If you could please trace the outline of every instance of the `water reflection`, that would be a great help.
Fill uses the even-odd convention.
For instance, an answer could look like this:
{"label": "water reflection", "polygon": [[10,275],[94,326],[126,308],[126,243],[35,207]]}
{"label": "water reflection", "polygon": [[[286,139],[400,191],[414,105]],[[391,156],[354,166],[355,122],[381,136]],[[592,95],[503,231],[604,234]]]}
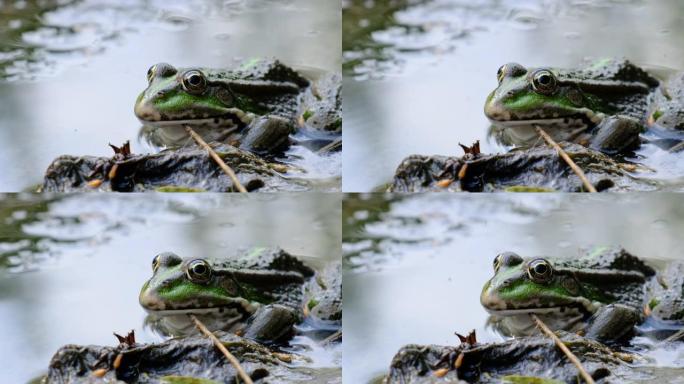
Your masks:
{"label": "water reflection", "polygon": [[[159,341],[159,336],[142,327],[145,313],[136,300],[141,286],[151,275],[151,263],[153,256],[163,251],[214,258],[234,253],[238,249],[254,246],[279,246],[296,255],[301,255],[311,266],[320,267],[340,257],[340,200],[335,194],[312,194],[303,195],[237,196],[210,194],[192,195],[137,194],[131,195],[76,195],[54,199],[47,196],[4,196],[0,201],[0,289],[0,329],[5,336],[0,355],[7,365],[0,373],[0,382],[20,383],[44,373],[51,356],[61,346],[68,343],[111,345],[117,344],[111,332],[124,333],[133,328],[140,342]],[[313,361],[301,368],[326,367],[338,369],[341,357],[339,348],[327,349],[302,347],[300,352]],[[312,343],[304,337],[294,341],[299,344]]]}
{"label": "water reflection", "polygon": [[[496,71],[504,63],[517,62],[526,66],[577,67],[587,60],[609,57],[625,57],[647,68],[683,70],[684,52],[677,38],[684,32],[684,3],[672,0],[658,2],[628,1],[553,1],[531,0],[508,2],[494,0],[470,1],[451,0],[378,2],[348,1],[344,3],[345,50],[344,55],[345,81],[344,85],[346,149],[344,153],[343,191],[370,191],[388,182],[400,161],[411,153],[462,155],[457,143],[470,144],[480,139],[483,152],[489,153],[504,152],[507,148],[486,137],[489,124],[482,111],[486,97],[496,85]],[[682,190],[681,156],[670,155],[664,150],[647,145],[639,151],[640,161],[658,172],[641,176],[654,180],[661,190]]]}
{"label": "water reflection", "polygon": [[[119,144],[131,139],[134,153],[146,153],[154,149],[136,138],[140,125],[132,111],[136,96],[146,87],[145,74],[150,65],[161,61],[180,66],[232,67],[245,59],[253,57],[275,57],[296,68],[304,67],[327,71],[339,71],[341,42],[339,3],[335,1],[297,0],[280,1],[264,0],[249,1],[183,0],[114,1],[110,0],[42,1],[0,1],[0,26],[21,24],[21,28],[0,29],[0,86],[0,142],[4,143],[0,158],[4,171],[0,177],[0,191],[19,191],[41,182],[43,173],[52,160],[61,154],[112,156],[107,143]],[[302,178],[314,188],[322,178],[322,189],[328,189],[329,179],[335,178],[338,185],[341,165],[339,154],[328,157],[310,156],[296,160],[297,166],[314,170]],[[337,167],[323,167],[332,163]]]}
{"label": "water reflection", "polygon": [[[344,381],[351,383],[368,382],[375,377],[387,372],[391,359],[401,346],[409,343],[454,345],[459,343],[453,332],[464,334],[475,328],[479,342],[497,341],[502,337],[486,327],[487,314],[479,302],[480,289],[492,275],[492,259],[499,253],[510,250],[525,256],[546,255],[569,258],[578,256],[582,249],[600,245],[621,245],[630,252],[658,266],[669,260],[683,258],[680,233],[684,228],[684,208],[679,194],[633,194],[620,197],[534,194],[452,195],[430,195],[370,197],[362,195],[348,195],[343,202],[344,231],[343,235],[345,326]],[[649,365],[683,368],[680,349],[667,351],[656,349],[648,352],[648,357],[654,359]]]}

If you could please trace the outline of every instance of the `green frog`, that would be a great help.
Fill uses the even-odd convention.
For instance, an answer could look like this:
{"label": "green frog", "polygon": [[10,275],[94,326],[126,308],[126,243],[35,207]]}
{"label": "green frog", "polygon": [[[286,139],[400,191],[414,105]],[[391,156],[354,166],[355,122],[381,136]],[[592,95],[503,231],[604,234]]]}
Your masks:
{"label": "green frog", "polygon": [[233,139],[239,147],[258,153],[277,153],[287,149],[290,144],[290,136],[295,130],[295,122],[301,111],[300,100],[310,85],[310,81],[293,69],[276,60],[257,59],[245,63],[236,69],[232,70],[201,68],[178,68],[166,63],[158,63],[149,68],[147,73],[148,87],[137,98],[134,109],[135,114],[144,125],[142,134],[148,136],[148,140],[157,145],[173,146],[185,143],[187,138],[184,127],[189,126],[197,131],[208,141],[216,140],[221,141]]}
{"label": "green frog", "polygon": [[516,63],[509,63],[500,67],[497,73],[498,87],[489,94],[483,111],[493,125],[493,133],[503,145],[529,145],[540,140],[535,128],[540,127],[557,141],[570,141],[580,143],[608,154],[626,153],[635,150],[640,144],[640,134],[646,127],[654,93],[660,87],[660,81],[649,73],[627,60],[603,59],[580,69],[528,68]]}
{"label": "green frog", "polygon": [[583,331],[587,337],[605,341],[617,341],[631,333],[635,326],[645,321],[644,309],[650,301],[649,293],[655,283],[655,270],[636,257],[619,248],[599,248],[576,259],[558,260],[540,257],[524,258],[512,252],[501,253],[494,260],[494,276],[484,285],[480,299],[482,305],[493,316],[492,321],[498,330],[507,335],[526,335],[533,332],[534,326],[529,315],[534,313],[552,329],[563,329],[569,331]]}
{"label": "green frog", "polygon": [[146,323],[164,335],[184,335],[192,331],[193,326],[188,315],[196,315],[210,330],[223,330],[238,333],[245,337],[263,342],[276,342],[286,340],[293,335],[295,324],[301,322],[307,298],[305,292],[314,281],[315,271],[282,249],[256,248],[232,257],[215,260],[195,257],[183,258],[171,252],[162,253],[154,257],[152,264],[153,276],[143,285],[139,297],[140,304],[149,314]]}

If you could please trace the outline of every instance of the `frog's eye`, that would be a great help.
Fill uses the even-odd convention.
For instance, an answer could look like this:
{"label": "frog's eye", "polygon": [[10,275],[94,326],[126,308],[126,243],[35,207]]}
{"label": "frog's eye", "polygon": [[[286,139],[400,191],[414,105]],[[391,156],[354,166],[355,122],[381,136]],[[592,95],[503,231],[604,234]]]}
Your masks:
{"label": "frog's eye", "polygon": [[195,94],[199,94],[204,92],[207,84],[204,76],[201,71],[195,70],[191,70],[186,72],[183,76],[182,81],[182,86],[187,92]]}
{"label": "frog's eye", "polygon": [[535,72],[532,77],[532,85],[534,90],[538,93],[547,95],[553,93],[556,89],[557,82],[555,77],[551,71],[543,69]]}
{"label": "frog's eye", "polygon": [[187,276],[192,282],[199,283],[205,283],[209,281],[212,275],[212,271],[210,266],[205,260],[201,259],[196,259],[189,262],[187,266],[186,271]]}
{"label": "frog's eye", "polygon": [[494,269],[496,271],[503,266],[509,267],[521,264],[523,260],[519,255],[513,252],[505,252],[496,256],[493,263]]}
{"label": "frog's eye", "polygon": [[152,261],[152,267],[153,273],[156,272],[160,265],[160,255],[158,255],[154,257]]}
{"label": "frog's eye", "polygon": [[502,81],[505,73],[506,67],[506,65],[502,65],[497,71],[497,80],[500,84]]}
{"label": "frog's eye", "polygon": [[546,283],[550,281],[553,275],[553,271],[552,267],[548,261],[544,259],[533,259],[528,265],[527,271],[528,275],[534,282],[541,283]]}
{"label": "frog's eye", "polygon": [[148,83],[151,82],[154,76],[156,71],[157,65],[154,65],[150,67],[147,72],[147,79]]}

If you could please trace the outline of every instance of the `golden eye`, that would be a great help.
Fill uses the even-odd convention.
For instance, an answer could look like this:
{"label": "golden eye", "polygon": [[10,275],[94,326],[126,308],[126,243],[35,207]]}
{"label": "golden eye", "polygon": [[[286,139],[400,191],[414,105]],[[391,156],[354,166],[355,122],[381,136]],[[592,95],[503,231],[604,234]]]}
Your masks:
{"label": "golden eye", "polygon": [[147,79],[148,83],[151,82],[156,72],[157,65],[154,65],[150,67],[147,72]]}
{"label": "golden eye", "polygon": [[196,259],[191,261],[187,264],[186,273],[187,277],[193,282],[198,283],[206,283],[211,279],[212,275],[212,271],[211,267],[205,260],[201,259]]}
{"label": "golden eye", "polygon": [[498,271],[499,268],[501,264],[501,254],[500,254],[496,256],[493,261],[493,267],[495,272]]}
{"label": "golden eye", "polygon": [[538,93],[547,95],[552,93],[556,90],[557,82],[555,77],[551,71],[543,69],[535,72],[532,76],[532,85],[534,90]]}
{"label": "golden eye", "polygon": [[553,270],[551,265],[546,259],[538,258],[540,259],[535,259],[529,262],[527,270],[528,275],[534,282],[541,283],[546,283],[550,281],[553,276]]}
{"label": "golden eye", "polygon": [[207,84],[204,76],[201,71],[195,70],[189,70],[183,74],[182,83],[183,88],[188,92],[194,94],[199,94],[203,93],[206,89]]}
{"label": "golden eye", "polygon": [[158,255],[154,257],[152,263],[152,267],[153,273],[156,272],[159,267],[160,263],[160,255]]}
{"label": "golden eye", "polygon": [[498,69],[497,74],[497,80],[500,84],[503,81],[504,73],[505,75],[506,65],[503,65]]}

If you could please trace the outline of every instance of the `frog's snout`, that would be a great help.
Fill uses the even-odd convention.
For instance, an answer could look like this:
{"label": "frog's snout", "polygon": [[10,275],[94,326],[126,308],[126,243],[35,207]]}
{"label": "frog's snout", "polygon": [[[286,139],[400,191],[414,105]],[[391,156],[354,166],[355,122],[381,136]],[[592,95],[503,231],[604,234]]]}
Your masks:
{"label": "frog's snout", "polygon": [[490,310],[503,310],[507,307],[505,303],[499,296],[489,282],[483,287],[480,297],[481,304],[485,309]]}
{"label": "frog's snout", "polygon": [[511,119],[510,113],[503,105],[500,100],[497,100],[495,96],[495,91],[493,91],[488,97],[485,104],[484,109],[485,116],[492,121],[507,121]]}
{"label": "frog's snout", "polygon": [[139,296],[139,302],[142,307],[147,310],[157,311],[165,309],[165,305],[163,301],[159,297],[148,290],[143,289]]}
{"label": "frog's snout", "polygon": [[134,108],[134,112],[137,118],[142,121],[146,122],[153,121],[161,121],[161,115],[158,110],[154,107],[150,101],[144,99],[142,94]]}

